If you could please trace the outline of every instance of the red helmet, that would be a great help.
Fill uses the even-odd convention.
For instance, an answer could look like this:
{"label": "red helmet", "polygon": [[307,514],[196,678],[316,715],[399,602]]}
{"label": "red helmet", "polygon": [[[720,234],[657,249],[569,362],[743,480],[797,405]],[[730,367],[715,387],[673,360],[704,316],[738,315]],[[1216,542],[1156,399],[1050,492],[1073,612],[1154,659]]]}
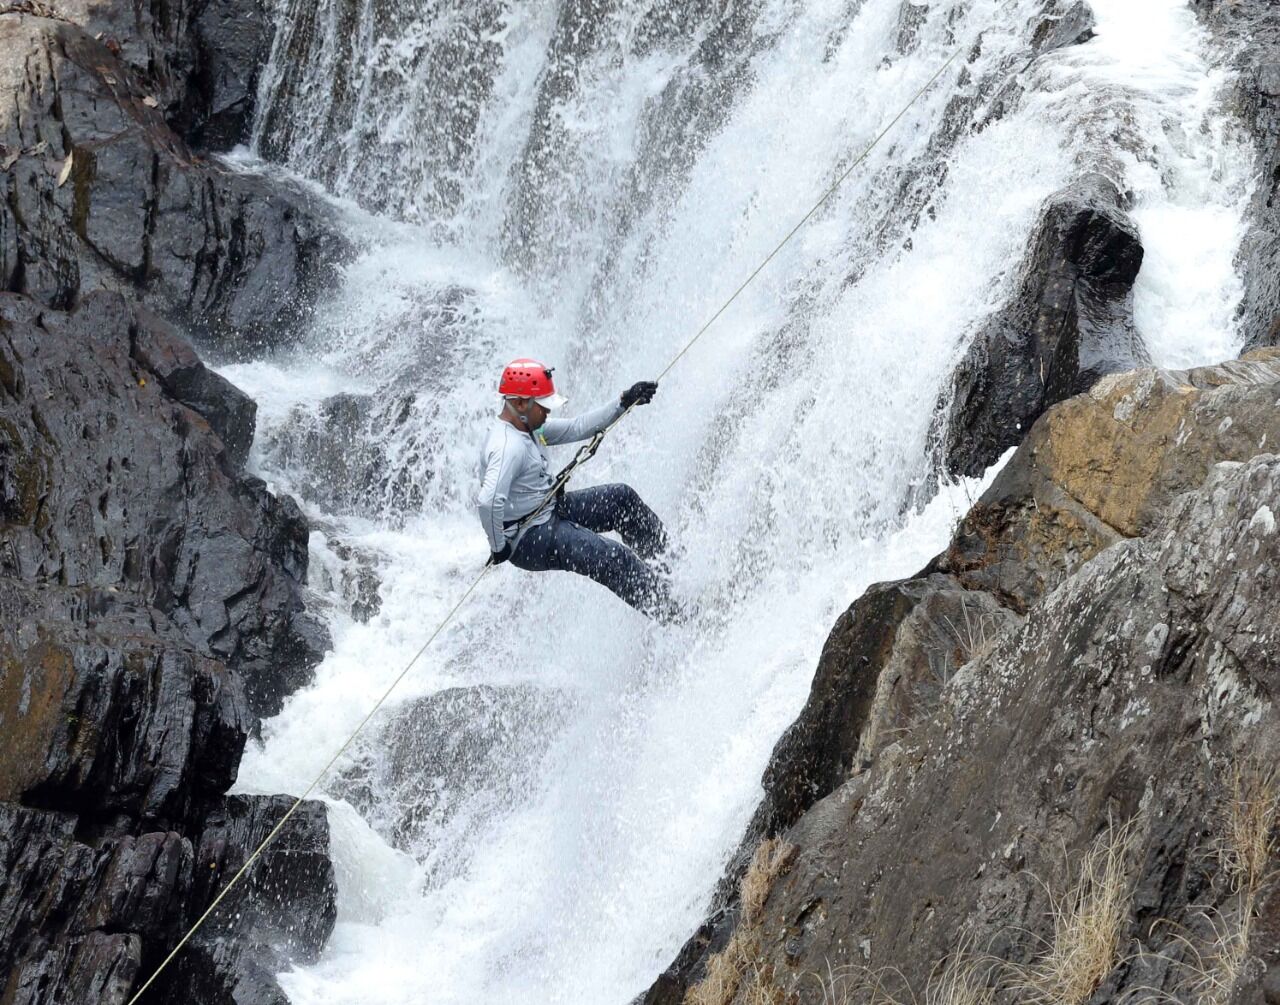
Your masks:
{"label": "red helmet", "polygon": [[566,400],[556,392],[552,376],[552,369],[548,368],[542,363],[532,359],[522,358],[513,361],[507,365],[503,372],[499,387],[499,393],[505,396],[536,399],[543,407],[550,408],[560,407]]}

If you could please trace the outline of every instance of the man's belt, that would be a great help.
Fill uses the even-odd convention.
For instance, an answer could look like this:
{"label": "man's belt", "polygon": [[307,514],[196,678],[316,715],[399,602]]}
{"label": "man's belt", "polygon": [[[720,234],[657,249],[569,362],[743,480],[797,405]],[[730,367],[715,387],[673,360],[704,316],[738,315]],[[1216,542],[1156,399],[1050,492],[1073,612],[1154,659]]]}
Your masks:
{"label": "man's belt", "polygon": [[[503,524],[504,531],[516,526],[529,517],[533,511],[510,520],[505,520]],[[543,515],[554,515],[558,510],[558,499],[556,505],[549,506],[543,510]]]}

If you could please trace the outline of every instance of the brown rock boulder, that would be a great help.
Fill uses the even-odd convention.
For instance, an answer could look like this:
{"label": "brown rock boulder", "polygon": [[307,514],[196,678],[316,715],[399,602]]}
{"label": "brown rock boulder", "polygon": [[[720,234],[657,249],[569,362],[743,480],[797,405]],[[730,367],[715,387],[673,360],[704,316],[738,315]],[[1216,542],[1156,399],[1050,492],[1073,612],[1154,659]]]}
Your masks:
{"label": "brown rock boulder", "polygon": [[1056,406],[1034,427],[1025,442],[962,522],[948,550],[929,569],[955,575],[966,588],[990,591],[1015,610],[1022,611],[1087,560],[1121,539],[1146,534],[1178,494],[1201,485],[1214,463],[1245,460],[1280,443],[1280,412],[1275,408],[1276,384],[1280,379],[1280,351],[1269,349],[1252,353],[1237,361],[1186,371],[1141,370],[1102,379],[1091,391]]}

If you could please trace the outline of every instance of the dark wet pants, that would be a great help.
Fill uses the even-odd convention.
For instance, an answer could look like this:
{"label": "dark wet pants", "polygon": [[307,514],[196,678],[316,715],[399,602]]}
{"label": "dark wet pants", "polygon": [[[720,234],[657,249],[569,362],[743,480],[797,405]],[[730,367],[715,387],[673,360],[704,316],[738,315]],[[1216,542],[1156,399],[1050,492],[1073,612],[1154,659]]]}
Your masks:
{"label": "dark wet pants", "polygon": [[[665,620],[673,609],[667,581],[642,561],[663,553],[668,542],[661,521],[628,484],[610,484],[569,492],[559,499],[551,521],[528,529],[511,558],[512,565],[530,571],[564,570],[586,576],[603,585],[640,612]],[[609,530],[617,532],[625,544],[600,536]]]}

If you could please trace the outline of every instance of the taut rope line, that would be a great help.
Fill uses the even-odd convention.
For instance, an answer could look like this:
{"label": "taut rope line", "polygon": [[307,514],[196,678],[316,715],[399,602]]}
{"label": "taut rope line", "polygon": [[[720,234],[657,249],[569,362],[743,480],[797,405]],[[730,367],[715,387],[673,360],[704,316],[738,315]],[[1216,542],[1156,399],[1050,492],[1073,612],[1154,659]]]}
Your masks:
{"label": "taut rope line", "polygon": [[[208,907],[126,1004],[137,1005],[143,995],[246,873],[301,805],[316,789],[327,773],[346,751],[408,673],[472,595],[493,566],[487,563],[419,649],[392,681],[350,735],[252,853],[221,890]],[[856,168],[861,165],[892,129],[954,62],[962,50],[958,48],[821,196],[729,297],[676,354],[658,375],[658,380],[663,379],[842,185]],[[520,525],[521,529],[550,505],[578,465],[594,455],[605,435],[633,409],[634,405],[624,410],[615,420],[593,437],[558,475],[551,490],[534,511],[526,516]]]}

